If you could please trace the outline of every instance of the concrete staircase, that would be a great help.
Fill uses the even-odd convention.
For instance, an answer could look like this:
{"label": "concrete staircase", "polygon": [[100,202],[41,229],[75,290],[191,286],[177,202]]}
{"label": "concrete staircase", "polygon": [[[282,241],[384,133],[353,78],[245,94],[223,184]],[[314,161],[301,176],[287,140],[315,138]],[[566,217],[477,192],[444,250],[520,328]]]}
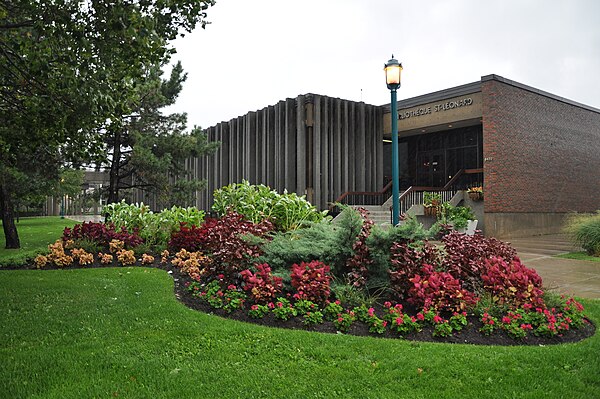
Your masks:
{"label": "concrete staircase", "polygon": [[[391,214],[392,198],[390,197],[384,204],[379,206],[375,205],[352,205],[351,208],[363,208],[369,211],[369,218],[374,221],[375,224],[380,225],[391,225]],[[423,205],[419,203],[411,206],[405,213],[408,215],[416,216],[420,220],[424,215],[424,209]],[[448,201],[454,206],[458,206],[464,199],[466,195],[464,191],[459,191]],[[336,222],[337,217],[332,221]],[[422,220],[422,222],[428,222],[428,221]],[[429,221],[429,225],[431,225],[431,221]]]}

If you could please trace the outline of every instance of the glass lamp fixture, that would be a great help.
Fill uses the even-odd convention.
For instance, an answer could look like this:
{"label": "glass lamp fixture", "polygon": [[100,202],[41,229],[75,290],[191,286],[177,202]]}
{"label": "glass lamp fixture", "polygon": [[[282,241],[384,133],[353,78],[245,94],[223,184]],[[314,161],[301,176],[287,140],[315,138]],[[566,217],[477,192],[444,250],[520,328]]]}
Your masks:
{"label": "glass lamp fixture", "polygon": [[400,87],[401,83],[401,78],[402,64],[397,61],[392,54],[392,58],[385,64],[384,69],[386,78],[386,82],[388,89],[392,90],[396,90]]}

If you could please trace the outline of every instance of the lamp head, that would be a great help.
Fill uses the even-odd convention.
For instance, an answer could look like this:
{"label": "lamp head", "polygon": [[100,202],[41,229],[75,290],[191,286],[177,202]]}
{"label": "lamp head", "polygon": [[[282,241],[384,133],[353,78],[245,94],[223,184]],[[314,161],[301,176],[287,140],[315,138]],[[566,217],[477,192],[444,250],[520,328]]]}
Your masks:
{"label": "lamp head", "polygon": [[386,79],[386,83],[389,90],[395,90],[399,88],[401,84],[401,78],[402,64],[397,61],[392,54],[392,58],[385,64],[384,68]]}

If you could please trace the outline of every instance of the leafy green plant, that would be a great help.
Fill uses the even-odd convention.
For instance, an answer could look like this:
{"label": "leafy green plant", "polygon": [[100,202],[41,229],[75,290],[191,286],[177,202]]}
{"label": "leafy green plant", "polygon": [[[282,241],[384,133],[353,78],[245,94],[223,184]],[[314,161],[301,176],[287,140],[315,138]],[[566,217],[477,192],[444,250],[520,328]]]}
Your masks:
{"label": "leafy green plant", "polygon": [[443,224],[451,224],[456,229],[461,229],[466,227],[469,220],[475,220],[475,215],[470,207],[459,206],[455,207],[448,202],[442,203],[442,205],[438,214],[439,222]]}
{"label": "leafy green plant", "polygon": [[424,197],[423,204],[426,206],[436,206],[440,205],[442,201],[442,197],[440,193],[434,192],[424,192]]}
{"label": "leafy green plant", "polygon": [[348,332],[352,324],[356,319],[356,317],[353,311],[351,311],[344,313],[340,314],[337,318],[333,320],[333,323],[337,331],[344,332]]}
{"label": "leafy green plant", "polygon": [[350,284],[339,282],[339,280],[335,280],[334,284],[332,284],[331,289],[335,297],[342,303],[351,307],[355,307],[363,305],[369,307],[373,306],[377,301],[376,297],[369,295],[368,291],[354,286]]}
{"label": "leafy green plant", "polygon": [[303,197],[286,191],[280,194],[264,185],[252,185],[244,179],[241,183],[234,183],[214,191],[214,203],[212,209],[221,216],[232,210],[244,216],[247,220],[258,223],[265,219],[269,219],[278,231],[291,231],[302,227],[308,222],[317,222],[322,220],[327,216],[327,211],[320,212]]}
{"label": "leafy green plant", "polygon": [[277,319],[285,321],[297,315],[297,312],[290,302],[290,301],[285,298],[279,297],[276,301],[272,310],[273,315]]}
{"label": "leafy green plant", "polygon": [[326,301],[326,305],[323,310],[324,315],[327,320],[332,321],[336,320],[344,311],[344,309],[341,304],[341,301],[337,300],[333,302]]}
{"label": "leafy green plant", "polygon": [[108,220],[114,224],[117,229],[124,228],[129,232],[138,231],[140,235],[146,243],[158,249],[164,249],[173,233],[179,230],[182,223],[188,226],[198,226],[202,224],[205,215],[204,212],[194,207],[185,208],[174,206],[169,209],[165,209],[157,213],[152,212],[148,206],[142,203],[138,204],[129,204],[123,201],[106,205],[103,210],[108,216]]}
{"label": "leafy green plant", "polygon": [[253,304],[248,312],[249,317],[253,318],[254,319],[260,319],[267,315],[269,313],[269,309],[267,305]]}
{"label": "leafy green plant", "polygon": [[[79,248],[83,249],[88,252],[96,254],[104,249],[104,247],[100,244],[97,241],[86,238],[80,238],[82,239],[75,240],[71,246],[73,248]],[[139,244],[142,245],[144,244]]]}
{"label": "leafy green plant", "polygon": [[574,214],[569,216],[567,220],[565,230],[569,235],[574,243],[581,246],[586,251],[588,255],[600,257],[600,209],[594,214]]}
{"label": "leafy green plant", "polygon": [[323,322],[323,313],[320,311],[311,311],[313,312],[308,312],[304,314],[303,319],[303,324],[308,326],[318,324],[322,324]]}

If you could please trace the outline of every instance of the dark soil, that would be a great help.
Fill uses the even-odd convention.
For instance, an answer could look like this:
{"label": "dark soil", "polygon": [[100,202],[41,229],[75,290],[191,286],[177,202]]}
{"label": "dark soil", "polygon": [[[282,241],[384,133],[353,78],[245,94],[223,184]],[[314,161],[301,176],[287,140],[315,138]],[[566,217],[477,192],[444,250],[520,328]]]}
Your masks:
{"label": "dark soil", "polygon": [[[426,325],[421,332],[409,334],[401,337],[395,332],[387,331],[383,334],[369,333],[368,326],[360,322],[354,322],[346,335],[366,336],[428,342],[455,343],[482,345],[499,345],[504,346],[527,345],[539,345],[539,346],[578,342],[595,334],[596,327],[590,320],[583,328],[570,330],[563,335],[552,337],[539,337],[532,335],[520,340],[509,337],[504,331],[497,331],[490,336],[486,336],[479,332],[482,324],[476,316],[469,316],[467,326],[460,332],[448,337],[433,337],[433,326]],[[191,282],[191,278],[181,272],[170,264],[161,264],[158,259],[152,264],[143,266],[160,268],[168,272],[174,278],[174,293],[177,299],[188,307],[202,312],[240,321],[272,327],[337,334],[334,324],[327,321],[323,323],[310,326],[305,326],[299,317],[284,321],[276,319],[270,313],[261,319],[250,318],[245,311],[239,310],[229,313],[222,309],[215,309],[196,298],[187,290],[186,283]],[[88,268],[107,267],[95,262],[84,267]],[[4,269],[36,269],[35,266],[1,268]],[[81,266],[71,266],[62,269],[71,269],[82,268]],[[43,270],[59,268],[53,266],[48,266]],[[108,267],[116,267],[115,263]]]}

